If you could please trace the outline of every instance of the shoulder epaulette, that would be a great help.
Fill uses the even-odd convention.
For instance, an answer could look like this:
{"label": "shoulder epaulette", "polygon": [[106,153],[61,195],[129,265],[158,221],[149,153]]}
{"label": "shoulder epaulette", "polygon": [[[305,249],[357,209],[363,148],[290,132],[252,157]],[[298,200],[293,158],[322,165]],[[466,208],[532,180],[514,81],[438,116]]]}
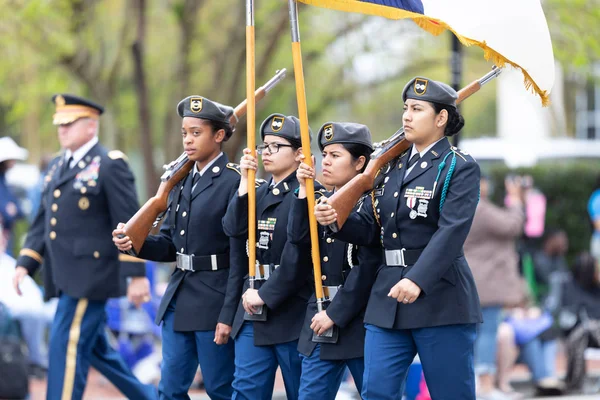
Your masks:
{"label": "shoulder epaulette", "polygon": [[226,168],[230,169],[236,172],[241,175],[241,171],[239,165],[234,163],[227,163],[226,166]]}
{"label": "shoulder epaulette", "polygon": [[326,195],[327,191],[323,186],[322,188],[315,190],[314,194],[316,199],[320,199],[322,197]]}
{"label": "shoulder epaulette", "polygon": [[122,159],[126,161],[128,161],[128,159],[127,157],[122,151],[118,150],[113,150],[109,152],[108,153],[108,157],[113,160]]}
{"label": "shoulder epaulette", "polygon": [[461,153],[461,152],[457,147],[453,146],[452,145],[451,150],[452,152],[461,158],[466,162],[467,160]]}

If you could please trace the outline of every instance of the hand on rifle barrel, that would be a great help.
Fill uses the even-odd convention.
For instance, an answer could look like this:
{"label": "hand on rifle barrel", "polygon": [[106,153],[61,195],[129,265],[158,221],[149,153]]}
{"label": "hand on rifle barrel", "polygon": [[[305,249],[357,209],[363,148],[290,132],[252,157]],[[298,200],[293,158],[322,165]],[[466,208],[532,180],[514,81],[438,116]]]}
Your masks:
{"label": "hand on rifle barrel", "polygon": [[116,228],[112,233],[113,238],[113,242],[120,251],[125,252],[132,248],[132,244],[131,240],[125,233],[124,229],[125,223],[119,223]]}
{"label": "hand on rifle barrel", "polygon": [[[299,183],[299,187],[298,198],[302,199],[306,197],[306,179],[315,179],[315,172],[314,168],[303,162],[302,161],[297,170],[297,179]],[[300,160],[304,160],[304,155],[300,155]]]}
{"label": "hand on rifle barrel", "polygon": [[312,320],[310,327],[314,332],[315,334],[320,335],[324,333],[329,329],[334,326],[334,321],[330,319],[325,310],[323,310],[315,315]]}
{"label": "hand on rifle barrel", "polygon": [[257,308],[265,304],[264,302],[258,293],[258,290],[254,289],[247,289],[242,298],[243,302],[243,306],[246,312],[251,315],[257,312]]}
{"label": "hand on rifle barrel", "polygon": [[319,224],[323,226],[327,226],[337,221],[337,213],[335,209],[328,203],[328,198],[322,196],[320,200],[315,206],[314,212],[317,220]]}

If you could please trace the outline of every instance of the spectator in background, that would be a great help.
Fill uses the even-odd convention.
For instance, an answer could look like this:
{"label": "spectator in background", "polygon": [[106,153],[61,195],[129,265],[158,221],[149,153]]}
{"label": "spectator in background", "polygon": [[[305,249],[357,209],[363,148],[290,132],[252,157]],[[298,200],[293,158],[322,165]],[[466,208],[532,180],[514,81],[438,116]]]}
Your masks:
{"label": "spectator in background", "polygon": [[517,184],[520,180],[520,184],[524,191],[524,195],[526,216],[526,220],[524,228],[524,238],[529,248],[536,248],[535,244],[542,238],[545,228],[546,202],[546,197],[538,188],[534,187],[534,183],[533,179],[530,175],[526,175],[516,180]]}
{"label": "spectator in background", "polygon": [[546,232],[543,240],[542,247],[534,253],[533,262],[537,287],[536,300],[542,306],[550,294],[552,287],[552,282],[554,276],[567,274],[569,269],[565,257],[568,249],[569,243],[567,235],[565,231],[560,229],[551,229]]}
{"label": "spectator in background", "polygon": [[30,203],[31,208],[28,220],[31,224],[37,214],[41,201],[41,195],[43,190],[45,178],[47,174],[48,170],[48,166],[50,162],[53,158],[53,155],[47,154],[42,157],[39,166],[40,176],[37,184],[30,188],[27,193],[27,197]]}
{"label": "spectator in background", "polygon": [[478,377],[477,399],[509,399],[507,395],[496,389],[495,381],[496,373],[496,344],[498,327],[502,319],[503,308],[517,305],[522,302],[524,295],[523,285],[519,273],[518,263],[519,259],[516,247],[516,241],[523,231],[524,216],[522,199],[523,193],[522,187],[513,180],[506,179],[505,183],[508,199],[508,209],[495,206],[489,199],[491,184],[487,177],[482,176],[480,183],[481,196],[470,231],[464,246],[465,255],[474,275],[482,308],[483,322],[480,326],[475,344],[475,371]]}
{"label": "spectator in background", "polygon": [[0,302],[6,306],[15,320],[19,322],[22,335],[28,348],[30,375],[40,378],[44,378],[48,363],[47,353],[44,338],[45,329],[53,318],[53,305],[45,305],[43,299],[41,290],[30,276],[26,277],[21,284],[23,295],[19,296],[15,291],[11,283],[17,261],[5,252],[6,239],[0,235]]}
{"label": "spectator in background", "polygon": [[584,380],[586,375],[586,362],[584,356],[585,350],[590,347],[600,348],[600,281],[597,261],[592,255],[586,252],[579,255],[576,260],[573,267],[573,279],[566,283],[563,293],[563,309],[569,311],[577,316],[577,325],[569,331],[566,341],[566,351],[568,359],[566,380],[567,388],[573,391],[580,391],[583,387]]}
{"label": "spectator in background", "polygon": [[17,160],[25,160],[28,155],[27,150],[18,146],[11,137],[2,137],[0,140],[0,212],[4,225],[4,229],[3,233],[7,239],[6,250],[8,254],[12,254],[12,231],[14,224],[18,219],[23,218],[23,214],[20,207],[17,199],[8,186],[6,180],[6,174],[9,169],[13,167]]}
{"label": "spectator in background", "polygon": [[501,391],[509,393],[513,391],[510,382],[510,374],[516,362],[522,362],[526,364],[531,374],[536,391],[535,396],[560,396],[564,390],[563,383],[553,376],[554,366],[554,359],[548,364],[545,359],[544,344],[539,335],[551,326],[552,320],[537,307],[523,307],[511,310],[506,321],[501,324],[498,330],[498,385]]}
{"label": "spectator in background", "polygon": [[588,204],[588,211],[592,224],[593,228],[593,232],[591,240],[590,248],[590,252],[592,256],[596,258],[597,261],[600,261],[600,175],[598,175],[596,183],[596,187],[589,199]]}

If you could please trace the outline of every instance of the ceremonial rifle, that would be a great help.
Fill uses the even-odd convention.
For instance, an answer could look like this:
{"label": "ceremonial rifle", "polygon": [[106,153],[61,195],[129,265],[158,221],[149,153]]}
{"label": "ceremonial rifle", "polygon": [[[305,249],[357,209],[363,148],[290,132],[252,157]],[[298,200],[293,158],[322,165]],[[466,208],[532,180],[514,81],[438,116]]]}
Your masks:
{"label": "ceremonial rifle", "polygon": [[[145,240],[153,227],[158,226],[164,215],[168,207],[168,196],[171,191],[182,179],[186,177],[193,167],[194,161],[189,160],[187,154],[184,152],[175,160],[163,167],[165,171],[161,177],[161,182],[159,187],[155,196],[149,199],[125,225],[124,229],[125,233],[131,240],[133,246],[127,253],[133,256],[137,256]],[[262,100],[285,76],[287,69],[277,70],[275,75],[264,85],[255,91],[255,102]],[[240,118],[246,114],[248,104],[246,99],[235,108],[230,120],[231,127],[235,127]],[[254,135],[254,132],[248,132],[248,135]]]}
{"label": "ceremonial rifle", "polygon": [[[400,128],[396,133],[386,140],[375,144],[375,150],[372,154],[369,162],[364,172],[356,176],[339,190],[328,198],[327,202],[336,210],[337,216],[337,221],[328,226],[333,232],[337,232],[343,225],[359,200],[364,193],[374,188],[376,179],[379,174],[384,167],[409,148],[411,144],[405,139],[404,128]],[[483,85],[500,75],[501,69],[494,66],[492,70],[481,78],[472,82],[458,92],[457,104],[479,91]],[[313,209],[308,211],[312,213]]]}

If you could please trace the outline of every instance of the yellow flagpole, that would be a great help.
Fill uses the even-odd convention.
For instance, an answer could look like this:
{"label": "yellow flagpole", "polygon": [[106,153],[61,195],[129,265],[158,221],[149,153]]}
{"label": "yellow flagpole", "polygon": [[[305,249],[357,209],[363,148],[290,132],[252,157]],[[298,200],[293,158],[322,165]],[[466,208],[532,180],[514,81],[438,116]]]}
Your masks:
{"label": "yellow flagpole", "polygon": [[[247,105],[247,148],[249,148],[253,157],[256,157],[255,122],[255,39],[254,14],[254,0],[246,0],[246,73]],[[248,255],[249,279],[250,287],[254,289],[254,284],[256,268],[256,205],[255,174],[255,170],[248,170]]]}
{"label": "yellow flagpole", "polygon": [[[302,60],[301,46],[299,32],[297,4],[295,0],[288,0],[292,39],[292,50],[298,109],[300,123],[302,148],[305,158],[304,162],[312,167],[312,165],[307,107],[304,78]],[[315,286],[315,292],[318,306],[320,312],[322,309],[322,304],[324,300],[321,269],[317,222],[314,213],[315,198],[314,189],[314,181],[311,179],[306,179],[306,185],[310,233],[311,240],[312,256]]]}

